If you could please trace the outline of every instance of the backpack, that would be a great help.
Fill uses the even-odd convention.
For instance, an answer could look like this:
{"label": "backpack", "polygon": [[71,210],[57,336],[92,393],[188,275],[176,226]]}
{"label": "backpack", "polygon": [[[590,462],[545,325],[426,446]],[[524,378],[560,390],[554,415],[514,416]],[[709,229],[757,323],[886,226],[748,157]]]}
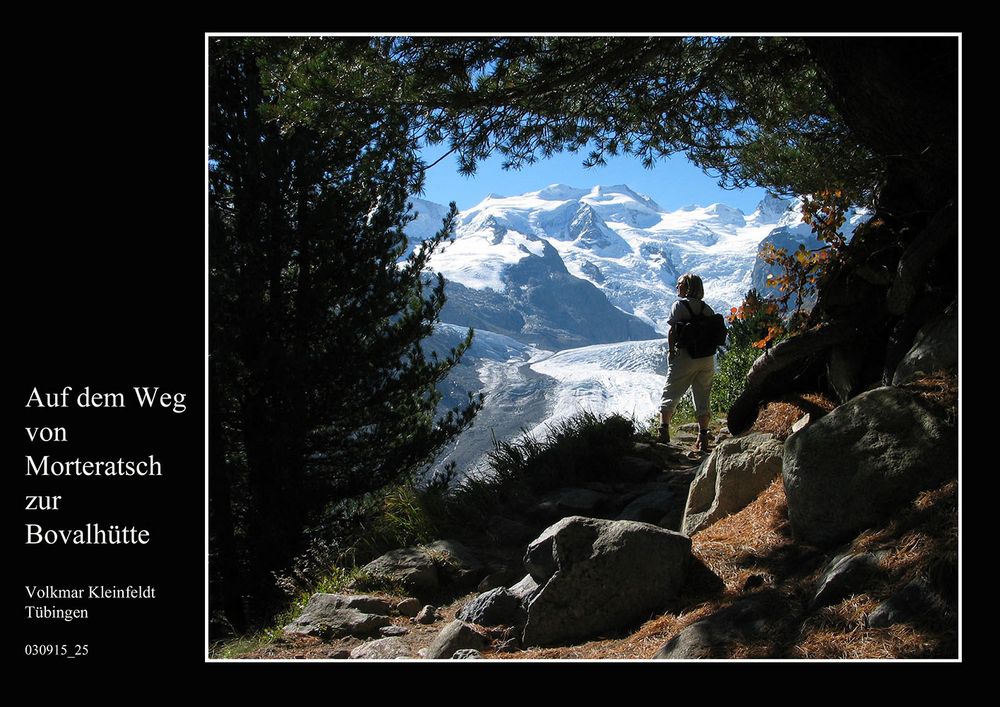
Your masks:
{"label": "backpack", "polygon": [[[677,336],[677,346],[686,350],[692,358],[702,358],[714,355],[718,347],[725,343],[727,332],[723,315],[719,314],[706,315],[702,314],[695,315],[689,303],[683,299],[679,300],[688,310],[692,320],[685,322],[678,322],[674,326],[678,327]],[[701,312],[705,312],[703,303]]]}

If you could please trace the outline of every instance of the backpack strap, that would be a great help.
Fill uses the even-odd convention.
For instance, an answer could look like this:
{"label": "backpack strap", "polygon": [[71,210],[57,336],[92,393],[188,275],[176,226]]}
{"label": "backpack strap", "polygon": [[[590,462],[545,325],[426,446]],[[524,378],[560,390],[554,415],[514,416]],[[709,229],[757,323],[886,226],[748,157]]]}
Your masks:
{"label": "backpack strap", "polygon": [[[677,300],[686,307],[692,320],[695,318],[694,312],[689,303],[686,299]],[[702,316],[704,313],[704,309],[705,305],[703,300],[701,304],[700,312],[698,316]]]}

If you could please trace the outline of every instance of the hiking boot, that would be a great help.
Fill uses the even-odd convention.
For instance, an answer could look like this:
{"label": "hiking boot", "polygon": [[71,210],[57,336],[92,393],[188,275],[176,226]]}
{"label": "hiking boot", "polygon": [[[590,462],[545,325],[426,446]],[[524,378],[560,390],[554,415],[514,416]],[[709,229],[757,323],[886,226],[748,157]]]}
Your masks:
{"label": "hiking boot", "polygon": [[709,429],[700,429],[694,449],[699,452],[706,453],[708,452],[709,444]]}
{"label": "hiking boot", "polygon": [[657,441],[662,444],[670,444],[670,438],[669,427],[661,425],[657,437]]}

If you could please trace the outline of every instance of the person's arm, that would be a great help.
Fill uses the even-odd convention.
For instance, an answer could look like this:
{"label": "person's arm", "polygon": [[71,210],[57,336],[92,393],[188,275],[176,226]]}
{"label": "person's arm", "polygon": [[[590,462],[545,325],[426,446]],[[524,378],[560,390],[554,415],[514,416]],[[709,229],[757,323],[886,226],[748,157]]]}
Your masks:
{"label": "person's arm", "polygon": [[675,357],[676,353],[676,335],[675,337],[676,328],[672,323],[668,331],[668,357],[671,361]]}

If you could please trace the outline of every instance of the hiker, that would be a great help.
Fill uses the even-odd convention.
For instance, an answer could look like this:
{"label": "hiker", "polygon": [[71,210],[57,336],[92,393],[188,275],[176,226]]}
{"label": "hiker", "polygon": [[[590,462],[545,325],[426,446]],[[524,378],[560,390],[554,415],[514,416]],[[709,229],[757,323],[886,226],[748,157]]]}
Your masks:
{"label": "hiker", "polygon": [[704,288],[701,277],[687,272],[679,278],[676,287],[679,298],[673,305],[669,321],[670,329],[668,334],[669,364],[666,382],[661,401],[661,415],[660,442],[669,443],[669,422],[680,400],[689,388],[693,389],[695,409],[700,430],[694,450],[704,452],[708,449],[708,429],[710,418],[709,400],[714,374],[714,346],[709,355],[694,356],[681,345],[680,330],[683,322],[688,322],[697,317],[714,315],[710,306],[703,302]]}

